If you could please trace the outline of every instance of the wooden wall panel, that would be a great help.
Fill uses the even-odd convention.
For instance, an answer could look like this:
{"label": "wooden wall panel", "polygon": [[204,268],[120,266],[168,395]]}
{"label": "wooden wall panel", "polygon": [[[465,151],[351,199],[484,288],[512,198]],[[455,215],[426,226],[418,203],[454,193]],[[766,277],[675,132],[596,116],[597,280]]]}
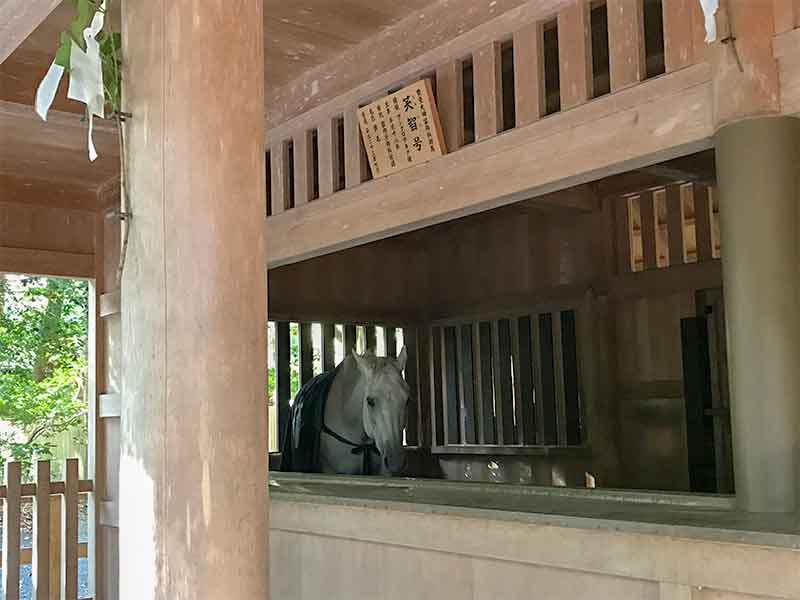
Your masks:
{"label": "wooden wall panel", "polygon": [[451,61],[436,68],[436,84],[437,106],[448,152],[452,152],[464,145],[464,111],[463,88],[463,73],[461,61]]}
{"label": "wooden wall panel", "polygon": [[476,142],[494,136],[501,130],[503,121],[502,112],[501,54],[499,44],[494,42],[482,47],[473,53],[475,113],[475,122]]}
{"label": "wooden wall panel", "polygon": [[589,8],[589,2],[580,1],[559,11],[557,20],[558,24],[558,35],[561,109],[566,110],[587,101],[592,94],[592,67]]}
{"label": "wooden wall panel", "polygon": [[642,0],[607,0],[608,18],[610,67],[611,91],[616,91],[637,83],[643,79],[645,70],[643,28]]}
{"label": "wooden wall panel", "polygon": [[537,120],[543,115],[545,106],[544,65],[541,25],[538,23],[528,25],[514,33],[513,39],[514,57],[515,102],[516,125],[520,127]]}

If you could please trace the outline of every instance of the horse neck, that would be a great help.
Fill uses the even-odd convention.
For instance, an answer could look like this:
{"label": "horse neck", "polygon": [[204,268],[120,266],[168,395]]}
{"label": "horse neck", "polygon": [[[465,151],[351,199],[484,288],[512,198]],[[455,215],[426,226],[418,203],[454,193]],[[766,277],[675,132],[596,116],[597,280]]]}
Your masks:
{"label": "horse neck", "polygon": [[346,437],[354,442],[360,442],[364,432],[363,421],[363,403],[365,381],[358,366],[352,356],[348,356],[341,365],[331,387],[325,409],[325,424],[337,433]]}

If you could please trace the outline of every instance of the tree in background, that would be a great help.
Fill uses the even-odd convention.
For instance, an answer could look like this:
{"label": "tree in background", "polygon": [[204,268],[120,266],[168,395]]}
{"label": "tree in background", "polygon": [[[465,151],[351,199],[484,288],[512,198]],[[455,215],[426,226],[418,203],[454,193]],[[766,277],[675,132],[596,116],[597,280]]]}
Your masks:
{"label": "tree in background", "polygon": [[24,473],[29,474],[33,460],[51,458],[55,438],[64,432],[73,431],[82,447],[86,444],[88,305],[88,285],[85,281],[0,274],[0,455],[7,460],[12,459],[22,463]]}

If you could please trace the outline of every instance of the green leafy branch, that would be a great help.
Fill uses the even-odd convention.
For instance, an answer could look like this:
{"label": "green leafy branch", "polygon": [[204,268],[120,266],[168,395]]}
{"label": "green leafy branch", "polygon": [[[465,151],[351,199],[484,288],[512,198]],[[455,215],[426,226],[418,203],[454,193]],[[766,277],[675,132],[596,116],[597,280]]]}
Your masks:
{"label": "green leafy branch", "polygon": [[[119,114],[121,110],[121,33],[100,31],[96,37],[99,47],[102,69],[105,102],[113,114]],[[108,15],[108,6],[104,9],[101,4],[92,0],[70,0],[75,10],[75,15],[68,29],[60,32],[60,42],[55,58],[55,63],[68,71],[70,67],[70,56],[73,44],[77,45],[82,51],[86,51],[86,44],[83,34],[84,30],[89,27],[96,13],[102,12]]]}

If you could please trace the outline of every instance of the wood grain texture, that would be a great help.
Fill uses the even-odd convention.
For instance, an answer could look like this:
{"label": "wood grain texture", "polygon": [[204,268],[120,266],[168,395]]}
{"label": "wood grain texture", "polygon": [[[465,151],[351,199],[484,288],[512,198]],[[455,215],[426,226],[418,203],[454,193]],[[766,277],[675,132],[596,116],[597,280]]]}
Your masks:
{"label": "wood grain texture", "polygon": [[663,0],[662,4],[663,12],[665,67],[668,73],[691,65],[704,60],[706,52],[706,44],[704,40],[704,17],[699,3],[695,0]]}
{"label": "wood grain texture", "polygon": [[65,487],[62,499],[61,562],[61,574],[62,596],[63,600],[78,600],[78,497],[79,463],[78,459],[67,459],[65,465]]}
{"label": "wood grain texture", "polygon": [[610,67],[611,91],[616,91],[635,84],[644,78],[645,62],[644,57],[643,20],[641,0],[607,0],[608,18]]}
{"label": "wood grain texture", "polygon": [[590,6],[588,2],[580,1],[559,11],[557,19],[558,31],[561,110],[566,110],[587,101],[592,94],[592,53],[590,33],[590,19],[589,14]]}
{"label": "wood grain texture", "polygon": [[544,65],[542,37],[541,27],[539,23],[532,23],[513,33],[515,100],[515,111],[517,128],[538,120],[544,112],[545,103],[544,88]]}
{"label": "wood grain texture", "polygon": [[60,2],[56,0],[10,0],[0,5],[0,63],[3,63],[6,59],[49,15]]}
{"label": "wood grain texture", "polygon": [[437,105],[444,134],[448,153],[452,152],[464,145],[464,112],[463,89],[463,73],[461,61],[450,61],[436,69]]}
{"label": "wood grain texture", "polygon": [[496,135],[502,129],[503,117],[500,44],[493,42],[480,48],[473,53],[473,71],[475,110],[475,131],[476,141],[480,141]]}
{"label": "wood grain texture", "polygon": [[50,484],[51,470],[49,461],[37,461],[36,470],[36,482],[35,513],[33,535],[34,548],[32,570],[32,580],[35,600],[50,600],[50,570],[49,566],[51,534],[50,527]]}
{"label": "wood grain texture", "polygon": [[21,513],[21,467],[19,463],[13,462],[7,462],[5,467],[6,479],[6,494],[3,504],[3,537],[2,560],[3,568],[2,579],[6,600],[19,600],[20,572],[20,554],[21,542],[20,535]]}
{"label": "wood grain texture", "polygon": [[321,199],[333,193],[335,186],[335,178],[338,177],[338,161],[340,158],[335,144],[334,121],[330,119],[326,119],[318,126],[319,172],[319,194]]}

